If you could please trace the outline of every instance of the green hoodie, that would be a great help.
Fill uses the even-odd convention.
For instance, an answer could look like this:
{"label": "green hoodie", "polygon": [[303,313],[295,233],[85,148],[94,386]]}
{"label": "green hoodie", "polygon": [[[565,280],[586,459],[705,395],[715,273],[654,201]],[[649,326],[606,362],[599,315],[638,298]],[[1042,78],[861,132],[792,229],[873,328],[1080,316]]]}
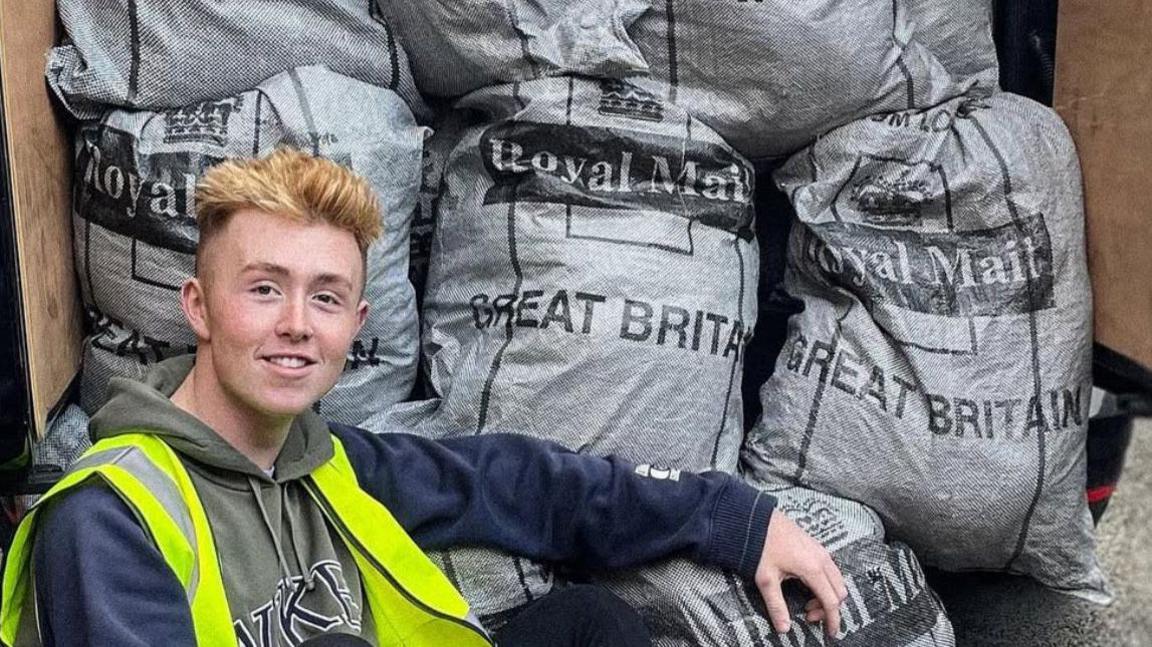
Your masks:
{"label": "green hoodie", "polygon": [[284,644],[282,634],[291,635],[294,643],[325,633],[349,633],[375,643],[371,617],[362,607],[361,585],[354,559],[301,484],[301,479],[332,458],[333,448],[329,427],[310,410],[296,417],[270,477],[195,416],[174,406],[170,398],[191,370],[193,357],[184,356],[162,362],[141,382],[118,378],[110,381],[110,400],[90,421],[94,440],[141,432],[162,437],[182,458],[203,504],[218,551],[226,593],[240,645],[265,647]]}

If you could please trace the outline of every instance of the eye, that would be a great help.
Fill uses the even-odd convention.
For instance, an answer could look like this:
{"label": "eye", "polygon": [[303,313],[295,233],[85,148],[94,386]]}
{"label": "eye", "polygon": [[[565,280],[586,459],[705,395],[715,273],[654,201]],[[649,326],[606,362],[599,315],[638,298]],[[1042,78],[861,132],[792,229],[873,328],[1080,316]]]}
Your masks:
{"label": "eye", "polygon": [[342,301],[334,294],[325,292],[315,295],[315,299],[326,305],[339,305]]}
{"label": "eye", "polygon": [[270,284],[262,283],[264,284],[259,284],[251,288],[251,292],[259,296],[270,296],[276,293],[276,289]]}

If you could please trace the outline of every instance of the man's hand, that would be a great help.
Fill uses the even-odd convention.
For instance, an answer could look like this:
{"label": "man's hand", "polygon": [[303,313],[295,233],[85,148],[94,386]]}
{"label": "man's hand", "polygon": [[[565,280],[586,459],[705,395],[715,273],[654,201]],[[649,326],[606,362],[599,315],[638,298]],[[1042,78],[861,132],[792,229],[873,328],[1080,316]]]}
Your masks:
{"label": "man's hand", "polygon": [[847,598],[847,591],[840,571],[827,551],[784,514],[778,510],[773,510],[766,539],[755,577],[755,582],[766,604],[770,621],[777,632],[784,633],[790,629],[789,613],[781,587],[784,580],[798,579],[816,596],[805,606],[805,619],[810,622],[824,621],[827,635],[831,637],[840,632],[840,603]]}

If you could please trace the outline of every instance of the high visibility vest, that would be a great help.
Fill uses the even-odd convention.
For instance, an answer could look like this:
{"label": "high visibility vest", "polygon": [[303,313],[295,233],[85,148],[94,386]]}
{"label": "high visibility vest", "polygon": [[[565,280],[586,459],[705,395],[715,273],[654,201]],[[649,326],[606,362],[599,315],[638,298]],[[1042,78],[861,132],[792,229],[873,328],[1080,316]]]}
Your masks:
{"label": "high visibility vest", "polygon": [[[0,642],[8,646],[40,645],[31,564],[33,539],[39,510],[46,502],[92,477],[99,477],[133,509],[187,593],[198,646],[236,646],[237,638],[225,593],[218,559],[207,517],[187,471],[172,448],[155,436],[137,433],[102,440],[86,452],[67,473],[29,512],[17,529],[4,572],[0,618]],[[489,647],[493,642],[469,610],[467,602],[413,541],[384,506],[361,489],[340,441],[333,435],[334,457],[303,480],[303,485],[347,546],[359,569],[365,600],[374,621],[377,642],[381,645]]]}

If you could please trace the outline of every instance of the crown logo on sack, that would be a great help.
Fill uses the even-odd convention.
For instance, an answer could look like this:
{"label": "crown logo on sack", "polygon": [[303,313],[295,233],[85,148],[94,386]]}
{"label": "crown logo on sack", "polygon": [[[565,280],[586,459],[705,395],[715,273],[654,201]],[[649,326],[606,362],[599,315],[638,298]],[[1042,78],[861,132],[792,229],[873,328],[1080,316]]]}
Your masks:
{"label": "crown logo on sack", "polygon": [[600,81],[601,95],[598,111],[602,114],[619,115],[649,121],[663,121],[663,103],[656,95],[625,81],[613,79],[605,79]]}
{"label": "crown logo on sack", "polygon": [[242,99],[238,97],[214,102],[206,102],[182,108],[170,110],[164,113],[165,126],[164,143],[208,143],[222,146],[226,144],[228,139],[228,123],[231,114],[242,107]]}
{"label": "crown logo on sack", "polygon": [[922,180],[891,180],[875,176],[866,176],[853,186],[851,196],[858,209],[865,214],[865,221],[886,224],[911,224],[920,219],[923,207],[931,201],[927,183]]}

